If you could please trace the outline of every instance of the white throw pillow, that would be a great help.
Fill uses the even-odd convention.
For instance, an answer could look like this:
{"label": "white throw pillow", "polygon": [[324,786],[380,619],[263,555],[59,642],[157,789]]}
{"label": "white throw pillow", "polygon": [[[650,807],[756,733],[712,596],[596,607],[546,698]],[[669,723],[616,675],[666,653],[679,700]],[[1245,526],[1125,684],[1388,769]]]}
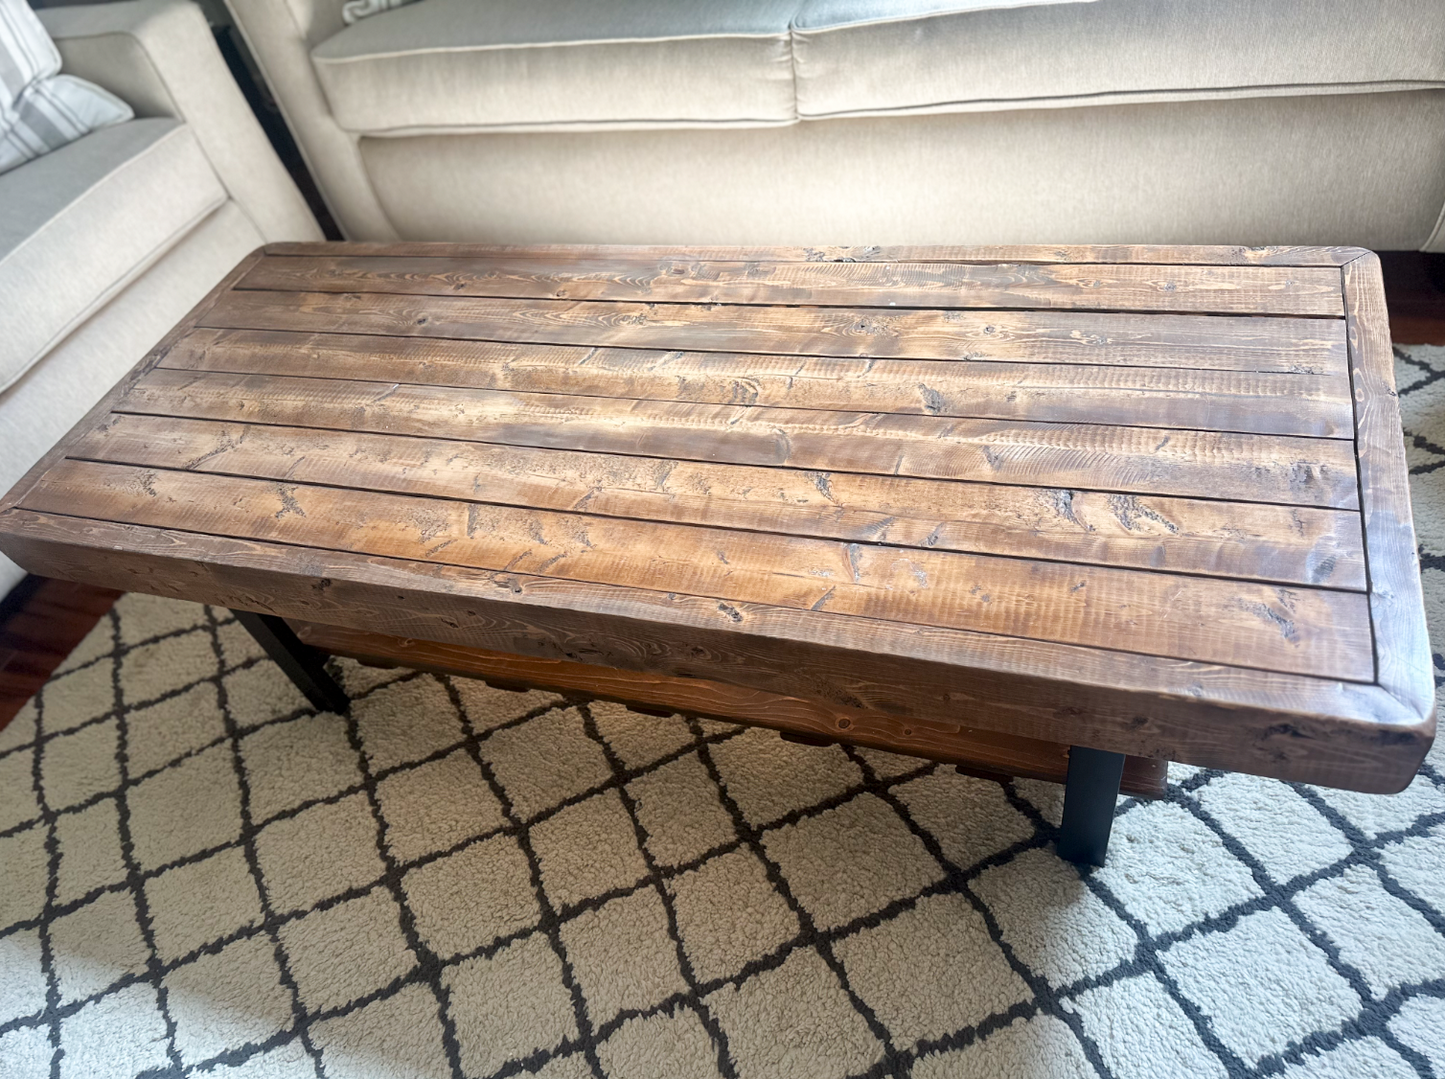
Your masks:
{"label": "white throw pillow", "polygon": [[96,85],[72,76],[60,75],[61,60],[58,50],[26,0],[0,0],[0,173],[75,140],[97,128],[131,119],[134,113],[123,101]]}

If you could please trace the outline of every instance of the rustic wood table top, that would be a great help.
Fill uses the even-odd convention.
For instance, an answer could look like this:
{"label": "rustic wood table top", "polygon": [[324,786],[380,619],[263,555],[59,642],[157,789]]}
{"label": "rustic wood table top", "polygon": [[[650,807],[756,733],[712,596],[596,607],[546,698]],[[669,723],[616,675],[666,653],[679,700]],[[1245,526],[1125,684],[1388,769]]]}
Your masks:
{"label": "rustic wood table top", "polygon": [[248,258],[0,503],[0,549],[36,573],[404,636],[719,681],[919,719],[1364,790],[1393,791],[1408,783],[1433,736],[1434,697],[1378,259],[1361,249],[1089,248],[727,249],[278,244]]}

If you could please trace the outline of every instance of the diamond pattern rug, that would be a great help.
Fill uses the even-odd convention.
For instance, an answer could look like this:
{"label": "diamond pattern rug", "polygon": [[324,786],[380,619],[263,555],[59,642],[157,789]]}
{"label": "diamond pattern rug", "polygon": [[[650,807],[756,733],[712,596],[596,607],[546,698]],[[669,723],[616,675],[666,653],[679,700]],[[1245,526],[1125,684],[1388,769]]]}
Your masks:
{"label": "diamond pattern rug", "polygon": [[[1039,782],[986,783],[925,762],[869,751],[794,746],[765,731],[491,689],[478,682],[340,665],[355,704],[350,718],[312,712],[226,611],[129,594],[0,737],[0,1075],[6,1079],[208,1075],[223,1079],[500,1077],[1049,1079],[1285,1076],[1289,1079],[1445,1078],[1445,754],[1435,752],[1405,794],[1381,798],[1175,766],[1166,800],[1120,803],[1108,867],[1083,873],[1053,856],[1062,790]],[[1445,349],[1415,348],[1397,354],[1432,632],[1445,643]]]}

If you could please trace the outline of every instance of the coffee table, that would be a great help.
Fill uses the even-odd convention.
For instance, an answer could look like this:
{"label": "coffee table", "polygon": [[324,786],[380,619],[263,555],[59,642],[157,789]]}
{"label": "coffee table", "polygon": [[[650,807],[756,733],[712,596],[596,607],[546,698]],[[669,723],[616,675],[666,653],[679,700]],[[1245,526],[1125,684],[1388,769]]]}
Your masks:
{"label": "coffee table", "polygon": [[345,709],[346,700],[319,662],[326,652],[617,699],[643,711],[683,711],[776,727],[797,740],[852,743],[958,763],[965,771],[1067,780],[1060,854],[1100,864],[1117,793],[1158,794],[1167,760],[1381,793],[1406,786],[1434,737],[1434,696],[1378,259],[1361,249],[1129,247],[714,249],[345,244],[275,244],[250,256],[0,502],[0,549],[33,573],[233,607],[319,708]]}

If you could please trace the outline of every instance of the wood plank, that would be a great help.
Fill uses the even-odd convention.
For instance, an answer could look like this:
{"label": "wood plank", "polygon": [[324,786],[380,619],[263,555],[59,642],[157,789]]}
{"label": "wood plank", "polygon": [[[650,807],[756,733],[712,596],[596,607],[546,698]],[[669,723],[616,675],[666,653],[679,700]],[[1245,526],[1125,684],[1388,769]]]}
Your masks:
{"label": "wood plank", "polygon": [[1301,267],[1174,265],[985,264],[841,262],[710,261],[687,258],[638,259],[566,256],[502,258],[319,255],[262,259],[237,287],[263,290],[737,304],[790,304],[867,307],[1072,309],[1342,317],[1344,312],[1339,273],[1334,267]]}
{"label": "wood plank", "polygon": [[1424,611],[1408,477],[1379,259],[1371,253],[1344,268],[1344,288],[1349,301],[1349,337],[1358,429],[1357,444],[1378,683],[1407,707],[1433,725],[1436,703],[1431,652]]}
{"label": "wood plank", "polygon": [[1342,320],[1231,316],[1118,314],[1058,311],[956,311],[720,306],[336,293],[235,290],[225,294],[200,322],[210,328],[257,329],[708,351],[887,358],[995,360],[1098,365],[1161,366],[1330,374],[1344,370],[1346,350]]}
{"label": "wood plank", "polygon": [[1318,375],[1114,366],[812,357],[602,348],[333,334],[293,334],[282,331],[200,329],[172,349],[161,366],[174,369],[273,374],[717,404],[745,404],[1003,419],[1032,419],[1328,437],[1354,437],[1348,374]]}
{"label": "wood plank", "polygon": [[423,636],[472,647],[690,677],[707,677],[778,693],[948,723],[965,716],[970,726],[1048,740],[1377,793],[1393,793],[1411,782],[1434,731],[1378,686],[1319,679],[858,618],[754,604],[719,605],[716,600],[396,560],[16,510],[0,513],[0,551],[45,575],[404,636]]}
{"label": "wood plank", "polygon": [[1366,253],[1358,247],[1193,245],[1082,245],[878,246],[719,246],[555,244],[511,245],[434,242],[283,242],[267,245],[266,254],[290,257],[318,255],[496,258],[519,257],[622,257],[642,260],[664,257],[681,257],[711,260],[760,260],[800,262],[941,262],[990,263],[994,262],[1340,266]]}
{"label": "wood plank", "polygon": [[116,408],[123,412],[311,427],[698,460],[906,476],[1342,508],[1358,506],[1352,444],[1339,440],[1089,425],[1075,425],[610,399],[272,376],[162,371],[151,371]]}
{"label": "wood plank", "polygon": [[75,458],[567,511],[932,549],[998,554],[1361,590],[1365,580],[1359,517],[1352,511],[1120,495],[1052,488],[1032,488],[632,457],[429,439],[120,414],[112,416],[71,450]]}
{"label": "wood plank", "polygon": [[[749,724],[953,764],[968,771],[1062,783],[1066,777],[1069,746],[951,724],[926,723],[874,711],[847,708],[710,681],[640,673],[562,660],[537,658],[300,621],[291,624],[303,641],[330,654],[349,657],[371,666],[408,668],[562,692],[566,694]],[[1127,756],[1120,792],[1145,799],[1164,796],[1168,766],[1164,760]]]}
{"label": "wood plank", "polygon": [[599,517],[67,460],[53,469],[22,503],[30,510],[401,558],[710,597],[722,603],[747,602],[1113,649],[1358,681],[1373,679],[1367,602],[1361,594],[862,544]]}

